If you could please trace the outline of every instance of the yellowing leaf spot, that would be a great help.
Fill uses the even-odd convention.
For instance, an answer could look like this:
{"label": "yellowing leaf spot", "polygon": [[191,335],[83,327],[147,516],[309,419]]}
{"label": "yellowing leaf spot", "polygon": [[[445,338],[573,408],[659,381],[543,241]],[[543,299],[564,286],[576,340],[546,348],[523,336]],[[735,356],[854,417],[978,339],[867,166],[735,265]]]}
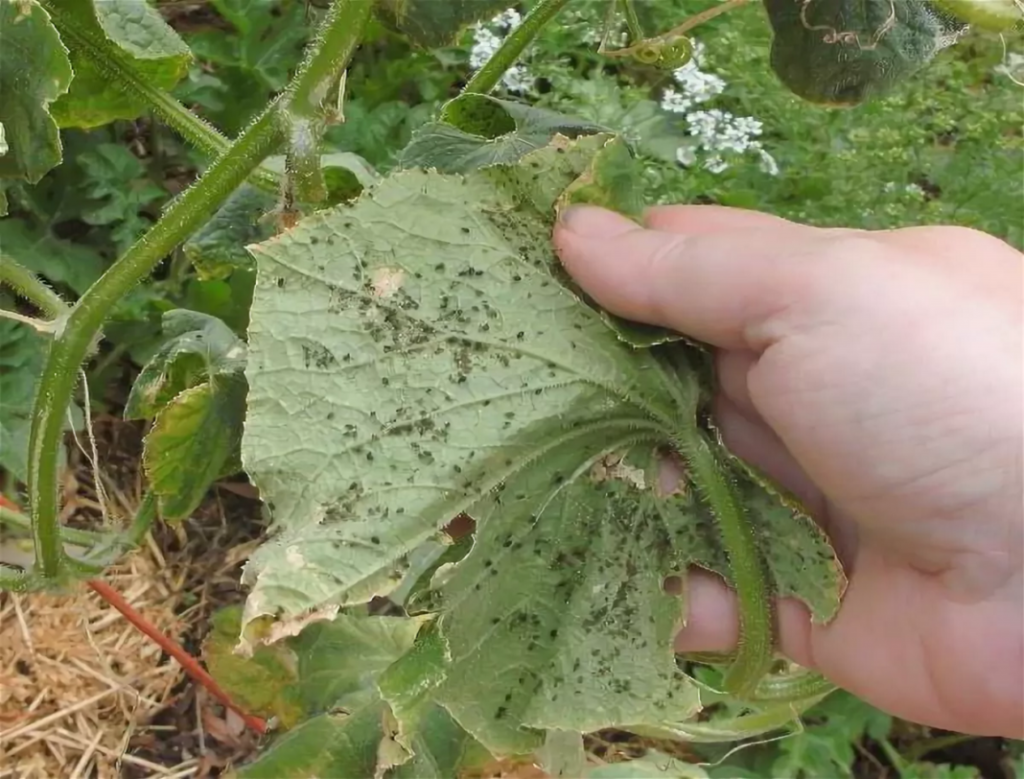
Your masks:
{"label": "yellowing leaf spot", "polygon": [[405,277],[404,271],[396,268],[381,267],[374,271],[371,283],[373,296],[380,299],[387,299],[393,296],[401,287]]}

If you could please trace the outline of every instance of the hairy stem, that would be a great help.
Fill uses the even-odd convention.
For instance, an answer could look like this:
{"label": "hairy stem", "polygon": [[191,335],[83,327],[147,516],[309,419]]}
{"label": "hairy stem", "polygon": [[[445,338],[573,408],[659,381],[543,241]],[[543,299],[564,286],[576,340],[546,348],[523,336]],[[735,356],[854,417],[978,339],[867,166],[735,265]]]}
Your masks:
{"label": "hairy stem", "polygon": [[[30,434],[28,482],[38,572],[46,579],[58,579],[62,573],[63,555],[58,524],[58,453],[62,435],[64,414],[72,398],[78,371],[109,314],[119,300],[148,275],[156,265],[181,242],[203,225],[225,200],[280,143],[286,118],[282,116],[282,100],[273,102],[211,166],[194,186],[179,197],[147,234],[137,242],[78,300],[62,331],[53,341],[37,391]],[[335,68],[334,77],[344,67],[362,36],[369,14],[370,0],[337,0],[325,18],[311,52],[295,76],[287,94],[311,94],[313,86],[332,79],[327,69]],[[330,45],[335,51],[321,57],[320,50]]]}
{"label": "hairy stem", "polygon": [[636,43],[644,39],[643,29],[640,23],[632,0],[619,0],[623,12],[626,20],[627,27],[629,31],[632,43]]}
{"label": "hairy stem", "polygon": [[[61,527],[61,536],[64,541],[82,546],[93,546],[103,541],[105,537],[103,534],[73,528]],[[23,530],[31,530],[31,522],[30,517],[0,504],[0,525],[5,525]]]}
{"label": "hairy stem", "polygon": [[503,75],[517,60],[525,49],[536,37],[546,24],[558,14],[569,0],[541,0],[527,15],[518,26],[504,39],[499,47],[483,66],[472,76],[463,89],[463,93],[489,93],[498,83]]}
{"label": "hairy stem", "polygon": [[14,260],[7,257],[0,257],[0,283],[4,283],[47,315],[55,319],[68,313],[69,307],[54,291],[29,270]]}
{"label": "hairy stem", "polygon": [[26,572],[4,564],[0,563],[0,592],[11,592],[18,593],[28,591],[31,579],[30,575]]}
{"label": "hairy stem", "polygon": [[726,690],[740,697],[750,696],[772,665],[774,640],[773,617],[763,563],[750,524],[727,474],[727,464],[717,457],[705,435],[694,428],[680,443],[680,452],[686,460],[696,483],[711,506],[728,559],[739,603],[740,619],[740,637],[734,661],[725,675],[724,684]]}
{"label": "hairy stem", "polygon": [[[151,85],[137,71],[126,57],[106,41],[97,40],[93,34],[78,24],[53,0],[45,0],[43,5],[51,16],[66,46],[92,63],[114,82],[145,103],[173,129],[195,147],[212,157],[217,157],[229,149],[232,142],[211,125],[193,113],[168,93]],[[251,175],[252,184],[275,195],[280,189],[279,175],[265,167],[258,167]]]}

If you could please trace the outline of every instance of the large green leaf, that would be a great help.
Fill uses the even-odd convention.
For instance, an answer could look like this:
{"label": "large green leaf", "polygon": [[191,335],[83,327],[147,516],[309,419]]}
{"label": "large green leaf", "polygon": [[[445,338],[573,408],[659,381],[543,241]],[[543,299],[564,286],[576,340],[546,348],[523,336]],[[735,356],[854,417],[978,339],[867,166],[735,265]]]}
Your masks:
{"label": "large green leaf", "polygon": [[425,47],[437,47],[453,43],[462,29],[472,24],[492,17],[515,4],[507,0],[445,0],[441,2],[434,0],[382,0],[377,9],[382,19],[408,36],[414,42]]}
{"label": "large green leaf", "polygon": [[61,163],[62,149],[57,126],[50,112],[51,104],[67,91],[72,80],[72,70],[66,51],[46,11],[34,0],[0,0],[0,30],[2,34],[0,53],[0,136],[5,147],[0,156],[0,179],[9,178],[21,179],[33,183],[39,181],[46,172]]}
{"label": "large green leaf", "polygon": [[[549,244],[556,203],[593,187],[630,188],[628,176],[600,174],[610,159],[621,161],[622,141],[591,135],[573,142],[561,137],[512,166],[495,166],[456,176],[410,169],[390,176],[352,205],[321,212],[253,249],[259,270],[250,328],[249,405],[243,444],[244,463],[272,510],[276,535],[248,562],[245,624],[264,616],[297,621],[311,609],[360,602],[395,585],[380,578],[463,510],[478,520],[473,550],[459,565],[435,573],[442,613],[436,651],[421,651],[403,673],[418,692],[411,701],[394,682],[385,694],[403,729],[413,730],[424,700],[439,702],[486,747],[505,753],[534,749],[549,729],[581,731],[684,719],[700,707],[695,688],[676,668],[671,642],[686,609],[682,598],[664,591],[663,580],[695,563],[730,577],[728,562],[700,488],[686,482],[662,495],[657,487],[673,441],[698,435],[717,447],[698,423],[704,390],[700,352],[679,342],[652,349],[634,349],[571,291]],[[821,532],[720,451],[721,479],[736,483],[762,545],[771,589],[805,599],[818,621],[830,619],[837,606],[843,577]],[[631,191],[588,193],[588,199],[609,204],[633,202]]]}
{"label": "large green leaf", "polygon": [[930,62],[939,51],[955,42],[966,29],[966,25],[938,9],[928,0],[792,0],[764,0],[775,35],[771,55],[772,68],[787,87],[800,97],[816,103],[845,106],[854,105],[893,88]]}
{"label": "large green leaf", "polygon": [[53,115],[62,127],[95,127],[120,119],[134,119],[148,110],[147,101],[112,77],[106,67],[96,64],[101,61],[110,63],[109,67],[130,71],[150,85],[162,89],[170,89],[186,74],[191,57],[188,47],[150,3],[137,0],[47,0],[46,5],[57,21],[69,49],[75,76],[70,91],[53,105]]}
{"label": "large green leaf", "polygon": [[429,123],[417,130],[408,146],[402,152],[400,162],[402,167],[434,168],[442,172],[459,173],[494,164],[515,162],[528,153],[545,146],[558,134],[570,137],[598,133],[605,129],[596,124],[523,103],[477,94],[466,94],[449,101],[442,111],[438,121]]}

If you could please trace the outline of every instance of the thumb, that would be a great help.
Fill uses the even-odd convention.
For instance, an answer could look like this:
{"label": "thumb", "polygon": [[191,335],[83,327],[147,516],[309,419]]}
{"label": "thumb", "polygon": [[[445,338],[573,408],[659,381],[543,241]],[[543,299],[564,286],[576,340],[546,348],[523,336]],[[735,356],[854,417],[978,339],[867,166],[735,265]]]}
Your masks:
{"label": "thumb", "polygon": [[[647,229],[614,212],[591,206],[573,206],[563,213],[554,233],[554,246],[565,268],[591,297],[611,312],[628,319],[666,327],[722,348],[746,348],[760,351],[780,334],[772,332],[773,317],[780,312],[793,313],[794,304],[809,292],[807,274],[814,256],[824,252],[824,231],[745,211],[707,208],[708,224],[696,228],[697,219],[690,219],[691,230]],[[699,213],[704,207],[692,207],[686,211]]]}

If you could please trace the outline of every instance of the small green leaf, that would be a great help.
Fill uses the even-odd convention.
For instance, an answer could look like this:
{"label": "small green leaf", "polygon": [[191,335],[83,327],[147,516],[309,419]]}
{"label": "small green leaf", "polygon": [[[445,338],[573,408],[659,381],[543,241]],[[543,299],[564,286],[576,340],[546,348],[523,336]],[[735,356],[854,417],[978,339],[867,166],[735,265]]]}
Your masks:
{"label": "small green leaf", "polygon": [[253,265],[252,255],[246,250],[245,245],[269,238],[274,233],[273,223],[263,218],[276,206],[277,198],[248,184],[242,184],[203,227],[183,244],[183,251],[202,279],[225,279],[236,269],[251,269]]}
{"label": "small green leaf", "polygon": [[[336,707],[354,710],[377,699],[377,677],[411,648],[423,620],[416,618],[382,617],[362,617],[340,614],[332,620],[315,622],[287,642],[297,658],[297,680],[293,691],[308,712],[321,712]],[[301,560],[295,558],[296,565],[301,565]]]}
{"label": "small green leaf", "polygon": [[351,713],[328,713],[311,718],[273,741],[253,762],[240,767],[237,772],[240,779],[360,779],[373,776],[377,765],[377,750],[383,735],[382,720],[386,713],[386,705],[379,701]]}
{"label": "small green leaf", "polygon": [[179,392],[158,414],[153,426],[145,437],[143,460],[152,491],[159,497],[161,516],[170,521],[187,518],[202,500],[214,480],[238,469],[227,464],[237,463],[237,448],[241,437],[245,408],[245,381],[240,377],[213,376],[209,381]]}
{"label": "small green leaf", "polygon": [[306,712],[291,690],[297,676],[295,655],[285,643],[256,647],[249,658],[235,653],[241,620],[241,608],[227,607],[216,612],[212,618],[212,629],[203,643],[203,658],[210,673],[235,702],[249,712],[266,718],[276,717],[280,726],[285,729],[291,728],[306,716]]}
{"label": "small green leaf", "polygon": [[327,204],[334,205],[351,200],[359,196],[364,189],[377,183],[380,177],[370,164],[362,157],[350,152],[333,152],[322,156],[320,161],[327,189]]}
{"label": "small green leaf", "polygon": [[146,364],[136,379],[125,406],[124,415],[125,419],[150,419],[157,415],[180,393],[216,377],[240,376],[244,369],[246,356],[245,345],[222,321],[214,317],[185,309],[174,309],[163,314],[162,327],[166,341]]}
{"label": "small green leaf", "polygon": [[0,124],[5,149],[0,155],[0,179],[18,179],[33,183],[39,181],[46,172],[60,164],[62,157],[62,148],[57,125],[51,113],[51,104],[67,91],[72,80],[72,71],[66,50],[46,11],[34,0],[0,0],[0,28],[3,38],[0,50]]}
{"label": "small green leaf", "polygon": [[442,3],[435,0],[382,0],[377,10],[383,20],[409,37],[414,43],[426,47],[439,47],[454,43],[460,31],[471,24],[491,18],[514,4],[508,0],[446,0]]}
{"label": "small green leaf", "polygon": [[927,0],[817,0],[813,2],[794,2],[790,0],[766,0],[765,5],[775,34],[771,55],[772,68],[787,87],[797,95],[811,102],[837,106],[851,106],[892,89],[929,63],[938,52],[956,42],[966,30],[966,25],[941,12]]}
{"label": "small green leaf", "polygon": [[442,110],[439,121],[426,124],[415,133],[411,141],[401,154],[400,165],[406,168],[433,168],[443,172],[459,173],[495,164],[515,162],[530,152],[546,146],[557,134],[572,138],[601,132],[605,129],[596,124],[523,103],[476,94],[464,94],[448,102]]}
{"label": "small green leaf", "polygon": [[107,263],[97,251],[85,245],[58,238],[47,230],[33,228],[24,220],[17,218],[10,218],[0,221],[0,247],[4,254],[19,262],[27,268],[57,285],[66,285],[73,293],[82,294],[105,270]]}
{"label": "small green leaf", "polygon": [[61,127],[93,128],[120,119],[134,119],[149,109],[146,101],[113,78],[94,52],[102,51],[102,58],[116,63],[116,67],[131,69],[153,87],[169,90],[186,74],[192,56],[187,46],[150,3],[137,0],[63,0],[59,3],[49,0],[47,6],[58,21],[70,51],[75,76],[68,93],[54,104],[52,113]]}

